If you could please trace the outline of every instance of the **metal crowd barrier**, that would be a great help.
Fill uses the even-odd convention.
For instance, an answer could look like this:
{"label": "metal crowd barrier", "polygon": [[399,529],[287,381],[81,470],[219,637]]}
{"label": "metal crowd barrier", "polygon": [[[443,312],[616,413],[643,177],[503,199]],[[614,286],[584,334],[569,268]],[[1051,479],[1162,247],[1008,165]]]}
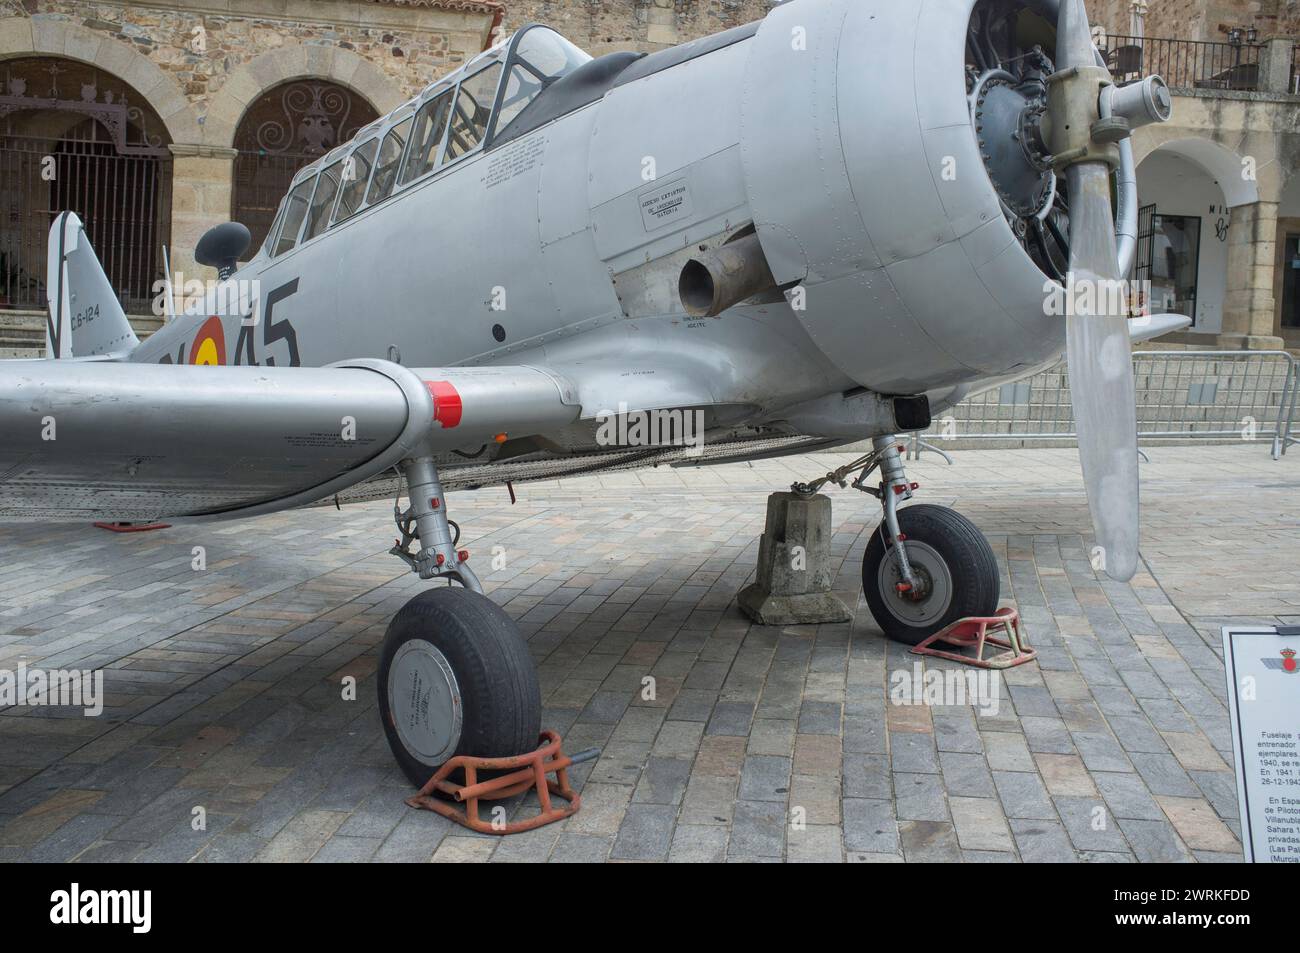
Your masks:
{"label": "metal crowd barrier", "polygon": [[[1297,360],[1286,351],[1148,350],[1133,353],[1139,440],[1200,440],[1217,441],[1270,439],[1272,457],[1278,460],[1297,439],[1293,434],[1299,381]],[[913,453],[928,449],[942,452],[945,443],[964,441],[1036,441],[1076,439],[1066,365],[1062,363],[1037,375],[977,394],[937,417],[929,431],[914,438]]]}

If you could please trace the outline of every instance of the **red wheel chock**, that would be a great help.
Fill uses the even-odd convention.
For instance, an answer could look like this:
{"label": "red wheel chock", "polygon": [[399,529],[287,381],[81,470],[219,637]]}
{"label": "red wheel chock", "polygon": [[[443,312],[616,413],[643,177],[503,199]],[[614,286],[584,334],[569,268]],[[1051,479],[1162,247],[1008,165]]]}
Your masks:
{"label": "red wheel chock", "polygon": [[[457,756],[441,766],[417,794],[406,801],[409,806],[431,810],[459,824],[481,833],[503,835],[532,830],[574,814],[580,807],[580,797],[569,784],[567,770],[571,765],[599,757],[599,748],[587,749],[570,758],[561,751],[561,737],[554,731],[544,730],[539,740],[539,747],[530,753],[505,758],[481,758]],[[539,813],[531,818],[510,822],[498,818],[488,822],[479,816],[479,802],[504,799],[535,789],[540,803]],[[479,771],[507,772],[488,781],[478,781]],[[464,785],[447,779],[457,770],[464,771]],[[568,803],[558,806],[553,804],[552,797],[557,797]],[[435,791],[447,796],[451,801],[434,796]],[[554,781],[546,776],[553,773],[557,776]],[[464,803],[464,810],[456,805]]]}
{"label": "red wheel chock", "polygon": [[[986,669],[1007,669],[1036,659],[1037,651],[1028,645],[1021,631],[1018,612],[1005,606],[990,617],[969,617],[958,621],[929,637],[910,650],[914,654],[938,657]],[[944,642],[959,649],[975,648],[974,656],[931,647],[935,642]],[[984,647],[986,643],[1007,650],[988,659],[984,659]],[[988,634],[990,626],[1002,628],[1007,637],[1001,638]]]}
{"label": "red wheel chock", "polygon": [[126,533],[143,532],[168,528],[172,524],[159,523],[139,524],[141,523],[99,521],[92,523],[93,527],[116,533]]}

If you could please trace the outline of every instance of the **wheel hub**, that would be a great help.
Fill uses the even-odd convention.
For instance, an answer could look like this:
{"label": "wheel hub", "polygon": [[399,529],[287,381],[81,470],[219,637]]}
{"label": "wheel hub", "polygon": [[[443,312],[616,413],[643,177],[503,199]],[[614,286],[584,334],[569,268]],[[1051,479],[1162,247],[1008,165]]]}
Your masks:
{"label": "wheel hub", "polygon": [[944,560],[932,546],[916,540],[909,540],[905,542],[909,562],[919,585],[912,592],[899,592],[897,586],[903,581],[897,557],[897,546],[891,548],[880,564],[878,572],[878,585],[886,606],[892,615],[908,625],[923,626],[943,617],[951,605],[954,589],[952,577]]}
{"label": "wheel hub", "polygon": [[1044,214],[1054,196],[1055,178],[1041,147],[1040,120],[1046,109],[1045,91],[1041,82],[1034,80],[1024,82],[1005,70],[991,70],[978,78],[970,97],[971,107],[978,143],[987,172],[1010,219],[1032,219]]}
{"label": "wheel hub", "polygon": [[388,678],[388,700],[393,726],[407,750],[422,763],[435,767],[450,759],[459,744],[463,721],[463,707],[460,689],[454,671],[443,653],[429,642],[414,639],[403,644],[393,657]]}
{"label": "wheel hub", "polygon": [[[915,586],[909,586],[904,582],[900,582],[895,585],[895,591],[903,598],[912,602],[922,602],[929,598],[933,589],[933,580],[928,570],[922,565],[914,565],[911,570],[916,581]],[[899,576],[901,580],[901,570]]]}

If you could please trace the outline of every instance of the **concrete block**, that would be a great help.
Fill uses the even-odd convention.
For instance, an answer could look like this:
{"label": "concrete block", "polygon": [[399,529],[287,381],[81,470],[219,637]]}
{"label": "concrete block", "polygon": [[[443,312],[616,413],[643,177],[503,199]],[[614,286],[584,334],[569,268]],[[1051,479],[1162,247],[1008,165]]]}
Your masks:
{"label": "concrete block", "polygon": [[763,625],[815,624],[847,621],[852,617],[844,603],[830,592],[835,573],[830,554],[831,528],[831,500],[821,493],[807,498],[789,491],[769,495],[765,529],[760,541],[756,582],[739,593],[739,606],[747,615]]}

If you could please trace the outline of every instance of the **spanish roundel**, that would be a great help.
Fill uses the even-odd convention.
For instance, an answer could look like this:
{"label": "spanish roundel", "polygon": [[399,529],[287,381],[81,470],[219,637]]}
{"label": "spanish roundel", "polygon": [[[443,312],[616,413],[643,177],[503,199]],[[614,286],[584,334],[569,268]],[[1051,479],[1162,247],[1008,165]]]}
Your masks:
{"label": "spanish roundel", "polygon": [[190,353],[190,363],[194,365],[224,365],[226,361],[226,352],[223,327],[219,317],[213,316],[208,318],[200,328],[194,339]]}

